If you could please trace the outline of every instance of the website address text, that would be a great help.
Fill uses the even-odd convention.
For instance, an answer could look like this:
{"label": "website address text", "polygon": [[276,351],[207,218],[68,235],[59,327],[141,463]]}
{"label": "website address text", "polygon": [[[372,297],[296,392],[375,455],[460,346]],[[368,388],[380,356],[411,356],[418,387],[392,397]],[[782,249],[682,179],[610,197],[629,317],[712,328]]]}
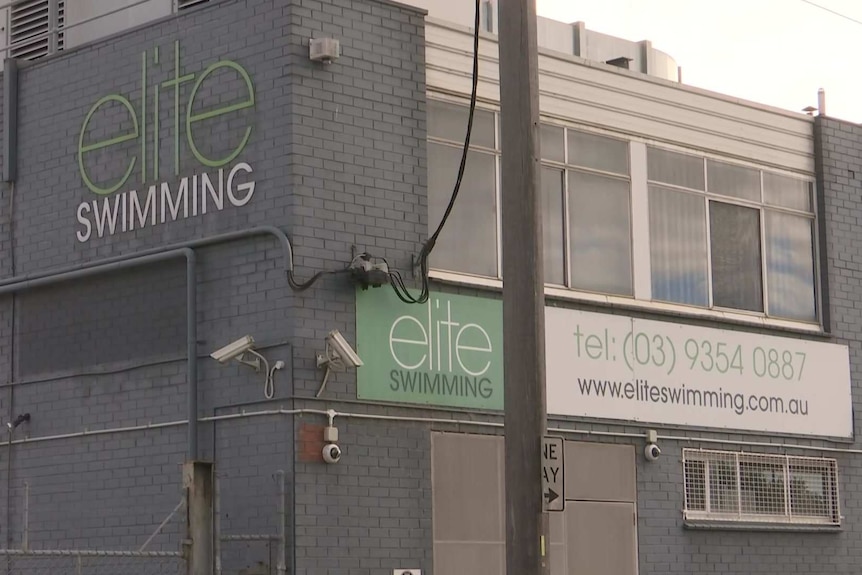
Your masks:
{"label": "website address text", "polygon": [[808,400],[751,394],[725,392],[721,387],[717,391],[686,388],[685,384],[678,386],[659,386],[650,384],[647,380],[639,379],[629,382],[577,378],[579,388],[581,395],[660,404],[677,405],[731,410],[740,416],[747,412],[756,412],[808,416]]}

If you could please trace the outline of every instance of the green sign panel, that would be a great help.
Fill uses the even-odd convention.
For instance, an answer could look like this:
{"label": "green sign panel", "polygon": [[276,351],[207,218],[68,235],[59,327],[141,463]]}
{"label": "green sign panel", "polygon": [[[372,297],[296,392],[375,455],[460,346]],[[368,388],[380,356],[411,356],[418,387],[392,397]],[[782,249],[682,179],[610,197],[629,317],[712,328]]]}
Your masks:
{"label": "green sign panel", "polygon": [[503,410],[503,365],[502,310],[501,301],[435,292],[424,305],[402,303],[390,288],[357,291],[357,348],[365,364],[357,371],[359,399],[363,399],[469,408]]}

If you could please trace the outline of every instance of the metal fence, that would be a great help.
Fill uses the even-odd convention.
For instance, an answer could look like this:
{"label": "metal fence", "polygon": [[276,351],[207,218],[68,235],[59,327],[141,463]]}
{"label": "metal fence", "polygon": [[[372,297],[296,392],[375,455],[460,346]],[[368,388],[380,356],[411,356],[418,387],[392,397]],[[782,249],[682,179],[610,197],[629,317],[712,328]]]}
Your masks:
{"label": "metal fence", "polygon": [[78,549],[68,548],[46,541],[42,532],[31,533],[30,501],[31,490],[28,482],[24,482],[22,492],[23,517],[19,548],[0,548],[0,575],[185,575],[187,570],[186,560],[182,546],[185,520],[186,497],[182,496],[176,506],[154,526],[148,536],[135,542],[133,549]]}
{"label": "metal fence", "polygon": [[10,575],[184,575],[186,570],[185,562],[180,552],[157,552],[82,550],[38,550],[0,549],[0,571]]}

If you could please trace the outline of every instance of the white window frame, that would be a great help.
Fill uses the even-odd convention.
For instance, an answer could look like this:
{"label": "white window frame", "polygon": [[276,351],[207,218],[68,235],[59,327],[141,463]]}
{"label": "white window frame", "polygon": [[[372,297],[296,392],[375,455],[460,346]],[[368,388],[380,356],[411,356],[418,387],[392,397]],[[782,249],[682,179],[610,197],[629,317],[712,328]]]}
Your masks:
{"label": "white window frame", "polygon": [[[822,333],[823,303],[821,283],[818,222],[819,218],[817,197],[818,193],[813,174],[803,174],[736,160],[701,151],[694,150],[589,126],[578,125],[555,118],[541,118],[543,124],[629,141],[629,172],[631,217],[633,296],[588,292],[564,286],[545,284],[545,295],[559,299],[603,304],[615,307],[697,317],[797,332]],[[812,211],[804,213],[791,209],[764,205],[698,191],[708,201],[712,199],[748,207],[756,206],[760,213],[762,237],[765,233],[764,219],[765,209],[807,216],[813,220],[812,253],[816,318],[810,322],[767,315],[767,283],[763,282],[765,312],[759,312],[711,306],[705,307],[653,300],[651,290],[651,270],[649,252],[649,228],[647,164],[647,146],[657,147],[702,158],[705,171],[707,159],[740,165],[808,182],[812,185]],[[497,138],[494,152],[498,168],[496,186],[498,202],[497,211],[497,277],[482,276],[432,267],[428,275],[433,279],[448,283],[502,290],[501,261],[500,185],[499,106],[480,102],[477,108],[494,114]],[[452,105],[466,106],[464,99],[447,94],[429,94],[429,99]],[[542,165],[567,170],[572,168],[566,163],[542,160]],[[766,247],[761,239],[761,263],[764,277],[767,269]],[[454,145],[457,140],[443,140],[429,136],[427,141]],[[565,279],[570,279],[567,243],[563,250],[566,255]],[[712,301],[712,269],[709,265],[709,301]],[[568,202],[568,177],[565,177],[565,210]],[[671,185],[655,183],[663,187],[677,189]],[[484,152],[491,152],[488,148],[476,147]],[[564,145],[568,145],[568,138],[564,133]],[[569,232],[566,225],[566,241]],[[708,254],[712,251],[707,243]],[[564,158],[569,158],[567,149]],[[429,222],[434,227],[438,222]]]}
{"label": "white window frame", "polygon": [[[627,182],[629,190],[629,209],[630,221],[629,230],[630,238],[634,239],[634,208],[632,184],[632,169],[631,146],[627,145],[627,152],[626,161],[629,172],[625,174],[606,171],[574,164],[569,157],[569,132],[573,131],[606,136],[624,143],[629,143],[618,135],[612,135],[556,124],[544,123],[550,126],[563,128],[563,161],[545,159],[541,159],[540,166],[562,171],[563,212],[562,217],[564,236],[563,254],[564,258],[564,285],[550,284],[545,286],[576,292],[582,291],[573,286],[571,254],[571,229],[569,205],[570,199],[569,174],[574,172],[596,176],[620,182]],[[635,275],[635,260],[634,241],[631,241],[631,250],[630,271],[632,279],[632,297],[638,297]],[[499,241],[502,242],[502,236],[498,235]],[[499,114],[495,114],[495,119],[499,118]],[[501,261],[499,269],[503,269]],[[625,298],[629,296],[619,296]]]}
{"label": "white window frame", "polygon": [[[780,213],[810,220],[812,224],[812,256],[814,284],[815,312],[815,321],[820,322],[821,313],[817,251],[817,220],[815,190],[810,194],[811,210],[807,211],[767,204],[764,195],[763,174],[768,172],[807,182],[814,189],[813,179],[807,180],[795,174],[788,174],[755,165],[732,162],[727,159],[701,153],[686,152],[664,146],[652,145],[653,148],[671,151],[695,157],[701,161],[703,166],[705,190],[698,190],[648,179],[646,183],[648,192],[649,185],[701,198],[704,202],[704,212],[706,219],[707,279],[707,291],[708,309],[767,317],[777,317],[769,315],[767,242],[766,231],[766,212]],[[764,312],[745,310],[718,306],[714,302],[714,297],[712,261],[712,235],[710,227],[710,202],[714,202],[757,210],[758,214],[760,242],[762,304]],[[711,192],[707,164],[712,160],[758,170],[760,181],[760,196],[758,200],[750,200],[722,195]],[[788,320],[793,322],[808,323],[801,320]]]}
{"label": "white window frame", "polygon": [[[733,523],[755,523],[779,525],[798,525],[839,527],[841,524],[840,499],[837,460],[830,458],[807,457],[697,449],[683,449],[682,467],[683,471],[684,496],[683,514],[686,521],[696,522]],[[740,463],[756,463],[780,466],[783,471],[783,514],[768,514],[747,512],[743,510],[743,493],[740,469]],[[813,469],[828,476],[830,487],[827,494],[829,498],[828,505],[830,512],[828,516],[800,515],[793,515],[791,496],[791,471],[792,467],[804,467]],[[736,505],[736,512],[725,510],[717,511],[712,509],[712,498],[716,494],[710,484],[710,466],[720,463],[732,466],[736,483],[735,493]],[[687,462],[701,462],[703,466],[703,483],[696,486],[688,474]],[[695,497],[694,490],[698,498],[703,498],[704,508],[690,508],[690,503]]]}

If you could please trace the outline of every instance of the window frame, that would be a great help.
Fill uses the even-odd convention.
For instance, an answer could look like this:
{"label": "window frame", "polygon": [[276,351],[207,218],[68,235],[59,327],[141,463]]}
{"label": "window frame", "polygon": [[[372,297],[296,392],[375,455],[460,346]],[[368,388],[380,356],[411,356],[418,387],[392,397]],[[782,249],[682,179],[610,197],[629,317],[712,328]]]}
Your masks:
{"label": "window frame", "polygon": [[[682,452],[683,498],[683,517],[688,522],[706,523],[718,526],[725,524],[756,524],[782,526],[840,527],[842,519],[840,504],[839,474],[837,460],[832,458],[795,456],[785,455],[684,448]],[[744,494],[752,491],[744,489],[741,469],[745,464],[781,466],[782,474],[782,513],[757,513],[744,510]],[[821,474],[828,485],[826,507],[829,513],[822,515],[801,514],[793,515],[794,499],[791,485],[795,466],[798,474],[812,469]],[[735,498],[736,511],[714,511],[711,505],[714,493],[711,484],[711,467],[719,464],[732,468],[735,486],[732,492]],[[692,462],[700,463],[702,482],[698,483],[690,479],[689,466]],[[692,502],[703,503],[695,508]]]}
{"label": "window frame", "polygon": [[[696,152],[663,145],[648,144],[648,148],[672,152],[698,158],[702,162],[704,174],[704,191],[650,179],[647,173],[647,190],[652,186],[697,196],[704,199],[706,222],[707,271],[707,309],[746,316],[761,317],[765,319],[782,319],[797,325],[804,324],[816,325],[822,330],[822,311],[823,303],[820,280],[820,249],[818,227],[819,220],[816,183],[813,177],[808,179],[799,175],[752,164],[733,161],[703,152]],[[719,306],[714,301],[712,253],[711,213],[710,202],[716,202],[758,210],[759,221],[761,272],[761,284],[763,311],[757,311]],[[812,237],[811,248],[813,284],[814,318],[809,321],[787,318],[770,314],[768,271],[768,250],[766,232],[767,212],[775,212],[803,218],[811,221]],[[709,191],[708,163],[711,161],[751,168],[759,171],[760,189],[760,197],[759,201],[724,195]],[[764,180],[765,172],[807,182],[811,211],[806,211],[766,203]],[[664,302],[685,307],[701,307],[673,302]]]}
{"label": "window frame", "polygon": [[[563,161],[540,158],[540,168],[548,168],[562,171],[562,191],[563,197],[562,208],[563,240],[564,238],[563,253],[564,268],[563,273],[564,284],[545,284],[546,287],[551,286],[577,293],[585,292],[625,298],[636,298],[635,286],[633,204],[632,154],[629,142],[621,137],[600,132],[558,124],[543,122],[542,124],[563,129]],[[571,198],[570,176],[572,172],[628,183],[628,206],[629,212],[628,231],[630,243],[628,267],[631,280],[631,295],[594,291],[586,291],[573,286],[571,253],[572,249],[571,216],[570,208]],[[572,131],[609,138],[625,143],[627,174],[622,174],[574,164],[569,157],[569,131]]]}
{"label": "window frame", "polygon": [[[496,270],[495,278],[500,280],[502,273],[502,250],[501,191],[501,158],[499,110],[491,107],[477,106],[477,110],[493,114],[493,147],[484,146],[476,143],[475,139],[471,139],[468,151],[493,156],[494,171],[495,219],[494,225],[495,245],[493,259]],[[431,136],[429,132],[426,137],[427,143],[456,149],[463,153],[464,143],[463,139],[466,133],[466,126],[465,133],[458,136],[462,140],[442,138],[438,136]],[[441,104],[465,107],[463,102],[457,100],[442,98],[429,98],[429,100]],[[461,277],[477,278],[487,278],[492,277],[460,271],[449,271],[446,273],[455,274]],[[429,222],[429,234],[440,222]],[[426,205],[430,206],[430,197]],[[426,189],[430,191],[430,186],[426,186]],[[429,179],[426,175],[426,184]],[[450,201],[447,196],[446,201]]]}
{"label": "window frame", "polygon": [[[660,143],[635,135],[579,124],[559,118],[541,116],[541,125],[563,129],[564,162],[540,159],[540,166],[563,170],[564,274],[565,285],[544,283],[545,296],[559,299],[593,303],[621,308],[712,319],[731,323],[754,325],[801,333],[824,333],[824,309],[828,304],[822,288],[820,193],[814,175],[747,162],[703,151],[666,143]],[[649,189],[652,185],[690,194],[696,194],[704,198],[708,226],[710,200],[756,208],[759,213],[761,244],[761,277],[764,305],[764,312],[714,306],[712,300],[712,262],[707,260],[709,306],[703,306],[653,299],[649,255],[649,216],[648,211]],[[568,129],[624,141],[628,148],[629,203],[630,261],[632,280],[632,296],[586,291],[571,286],[568,172],[574,170],[619,178],[621,174],[606,174],[602,171],[570,165],[568,161]],[[769,315],[767,274],[768,264],[766,233],[766,211],[773,211],[804,217],[811,221],[812,237],[811,252],[815,318],[804,320]],[[494,115],[495,145],[494,150],[471,143],[471,148],[494,154],[497,169],[495,174],[497,239],[496,249],[497,275],[493,277],[431,267],[429,275],[432,279],[452,284],[502,290],[502,271],[501,173],[499,104],[480,102],[476,107]],[[705,190],[695,190],[649,180],[647,170],[647,155],[649,146],[698,158],[703,163]],[[706,170],[709,160],[760,170],[760,202],[709,193]],[[806,182],[810,207],[808,212],[765,203],[764,172]],[[436,92],[428,96],[429,100],[455,106],[467,107],[465,100],[455,95]],[[458,139],[449,140],[428,136],[428,141],[452,146],[460,144]],[[711,259],[710,237],[707,230],[707,255]],[[438,222],[429,222],[431,228]]]}

